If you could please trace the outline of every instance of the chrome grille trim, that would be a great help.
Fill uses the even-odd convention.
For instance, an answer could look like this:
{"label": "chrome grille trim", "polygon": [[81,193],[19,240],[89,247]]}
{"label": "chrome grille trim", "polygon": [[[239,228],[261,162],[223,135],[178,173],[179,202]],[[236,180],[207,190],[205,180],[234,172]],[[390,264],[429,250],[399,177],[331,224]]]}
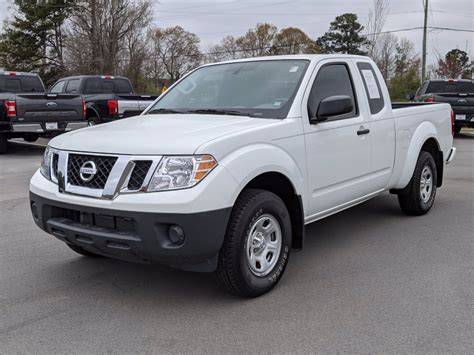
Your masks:
{"label": "chrome grille trim", "polygon": [[[60,192],[103,199],[111,200],[122,194],[145,192],[153,174],[161,160],[162,156],[122,155],[83,152],[54,150],[59,155],[57,167],[57,182]],[[91,188],[84,186],[78,186],[72,185],[69,181],[68,173],[69,155],[73,154],[85,156],[104,157],[117,158],[111,170],[103,189]],[[141,186],[139,190],[128,190],[128,184],[135,166],[135,161],[151,161],[150,166]]]}

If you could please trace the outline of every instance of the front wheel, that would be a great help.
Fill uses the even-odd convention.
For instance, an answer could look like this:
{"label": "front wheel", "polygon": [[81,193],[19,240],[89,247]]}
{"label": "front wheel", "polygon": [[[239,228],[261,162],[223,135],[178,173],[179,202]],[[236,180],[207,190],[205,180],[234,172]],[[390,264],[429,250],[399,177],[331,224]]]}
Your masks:
{"label": "front wheel", "polygon": [[409,215],[421,215],[425,214],[430,210],[434,203],[437,189],[437,169],[435,161],[430,153],[422,151],[419,156],[418,160],[416,164],[414,173],[408,185],[398,195],[399,204],[403,212]]}
{"label": "front wheel", "polygon": [[255,189],[244,190],[234,206],[229,222],[223,246],[219,254],[218,265],[216,273],[219,284],[229,292],[242,297],[254,297],[259,296],[271,290],[281,278],[288,262],[291,247],[292,233],[290,218],[288,211],[283,201],[276,195],[268,191]]}

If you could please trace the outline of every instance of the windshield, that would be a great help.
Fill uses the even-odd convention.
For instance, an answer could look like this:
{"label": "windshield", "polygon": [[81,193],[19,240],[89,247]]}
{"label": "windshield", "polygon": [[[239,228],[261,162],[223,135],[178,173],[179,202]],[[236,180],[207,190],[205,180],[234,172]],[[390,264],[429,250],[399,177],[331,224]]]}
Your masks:
{"label": "windshield", "polygon": [[309,64],[308,60],[270,60],[266,61],[260,61],[219,64],[200,68],[186,77],[170,90],[148,110],[146,114],[167,113],[199,113],[214,114],[243,115],[266,118],[285,118],[287,115],[299,85]]}

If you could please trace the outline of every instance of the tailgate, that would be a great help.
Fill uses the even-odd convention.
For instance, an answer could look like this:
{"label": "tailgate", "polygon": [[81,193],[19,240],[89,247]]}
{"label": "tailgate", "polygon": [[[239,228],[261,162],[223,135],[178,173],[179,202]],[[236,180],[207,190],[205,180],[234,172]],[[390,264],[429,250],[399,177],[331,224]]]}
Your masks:
{"label": "tailgate", "polygon": [[156,98],[156,96],[146,95],[119,94],[118,97],[118,112],[121,117],[128,117],[138,115],[148,107]]}
{"label": "tailgate", "polygon": [[462,107],[470,106],[474,109],[474,94],[468,93],[438,93],[440,94],[435,94],[435,102],[449,103],[454,108],[457,106],[464,106]]}
{"label": "tailgate", "polygon": [[53,122],[76,121],[80,121],[84,120],[82,95],[73,94],[16,94],[17,116],[13,121],[28,122]]}

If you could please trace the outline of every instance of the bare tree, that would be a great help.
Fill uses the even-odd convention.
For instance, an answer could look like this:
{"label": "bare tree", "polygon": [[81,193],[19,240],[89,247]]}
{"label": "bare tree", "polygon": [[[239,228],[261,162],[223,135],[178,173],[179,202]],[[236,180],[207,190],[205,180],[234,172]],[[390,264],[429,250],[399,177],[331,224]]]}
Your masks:
{"label": "bare tree", "polygon": [[242,54],[241,48],[239,46],[234,36],[229,35],[223,38],[220,43],[209,48],[209,53],[206,59],[210,62],[217,62],[236,59],[241,58]]}
{"label": "bare tree", "polygon": [[380,36],[380,32],[382,31],[386,21],[387,16],[389,12],[390,0],[373,0],[373,8],[369,10],[367,25],[366,25],[368,44],[368,55],[375,59],[378,54],[377,52],[378,48],[377,46],[379,41]]}
{"label": "bare tree", "polygon": [[236,40],[237,45],[241,50],[241,57],[247,57],[264,56],[272,54],[272,47],[278,31],[277,27],[271,24],[265,23],[259,23],[254,29],[250,29],[244,36],[240,37]]}
{"label": "bare tree", "polygon": [[155,81],[164,77],[173,81],[177,80],[188,71],[196,67],[201,63],[202,57],[199,47],[200,40],[196,34],[186,31],[181,26],[177,26],[164,29],[160,28],[152,29],[149,34],[149,38],[152,45],[151,59],[154,70],[154,75]]}
{"label": "bare tree", "polygon": [[76,3],[69,25],[68,58],[71,66],[79,71],[93,73],[115,73],[119,66],[126,43],[126,38],[133,32],[146,26],[151,18],[151,5],[150,0],[81,0]]}
{"label": "bare tree", "polygon": [[377,55],[374,56],[374,60],[378,66],[385,80],[388,81],[393,74],[395,69],[395,60],[397,52],[397,48],[398,40],[396,36],[392,34],[383,34],[378,38],[377,47]]}

